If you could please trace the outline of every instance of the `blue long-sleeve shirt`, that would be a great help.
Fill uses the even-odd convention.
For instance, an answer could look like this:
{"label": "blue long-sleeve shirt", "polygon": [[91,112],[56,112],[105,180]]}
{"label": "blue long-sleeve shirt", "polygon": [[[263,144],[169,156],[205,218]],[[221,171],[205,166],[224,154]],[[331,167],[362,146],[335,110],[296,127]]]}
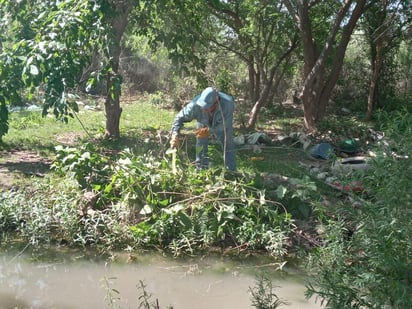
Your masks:
{"label": "blue long-sleeve shirt", "polygon": [[234,100],[232,96],[222,92],[218,92],[220,103],[215,111],[212,113],[205,111],[198,105],[196,103],[200,96],[198,95],[177,114],[172,125],[172,133],[178,134],[185,123],[194,120],[203,125],[203,127],[209,127],[210,131],[217,134],[221,131],[223,132],[225,128],[232,133],[233,127],[233,122]]}
{"label": "blue long-sleeve shirt", "polygon": [[[223,92],[218,92],[219,99],[219,103],[215,111],[212,113],[203,109],[196,103],[200,96],[198,95],[177,114],[172,125],[172,134],[178,134],[185,123],[195,120],[197,121],[197,128],[208,127],[211,134],[215,134],[218,139],[221,143],[224,150],[224,156],[225,166],[231,170],[236,170],[235,150],[233,138],[233,123],[234,101],[233,97]],[[208,138],[197,138],[197,146],[202,148],[203,151],[197,153],[197,162],[203,166],[207,165],[208,159],[207,152],[208,142]]]}

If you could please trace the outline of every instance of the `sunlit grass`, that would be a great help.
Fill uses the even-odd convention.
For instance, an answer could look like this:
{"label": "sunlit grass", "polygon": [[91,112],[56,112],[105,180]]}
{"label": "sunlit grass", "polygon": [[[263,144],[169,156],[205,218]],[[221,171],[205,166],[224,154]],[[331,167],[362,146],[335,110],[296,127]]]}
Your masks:
{"label": "sunlit grass", "polygon": [[[80,111],[66,123],[60,122],[52,115],[41,117],[41,111],[25,112],[10,112],[10,131],[3,139],[3,143],[0,148],[7,149],[15,148],[31,150],[46,156],[53,156],[55,146],[60,144],[71,145],[98,139],[104,135],[106,119],[104,109],[104,103],[89,100],[87,105],[80,105]],[[153,104],[150,96],[137,98],[132,100],[124,99],[121,104],[122,112],[120,120],[120,139],[116,141],[100,141],[108,149],[121,149],[130,148],[137,155],[161,149],[161,152],[168,147],[167,140],[162,140],[163,145],[158,145],[159,140],[155,137],[160,133],[163,137],[167,137],[177,111],[163,108],[162,104]],[[277,144],[264,146],[261,153],[255,153],[252,149],[238,146],[237,153],[238,169],[253,173],[265,172],[276,173],[293,177],[301,177],[305,172],[298,163],[300,159],[305,159],[306,154],[301,148],[287,147]],[[254,131],[267,132],[274,134],[286,134],[301,129],[302,119],[300,110],[288,107],[282,107],[275,110],[263,111]],[[182,140],[181,150],[178,155],[187,160],[194,161],[195,145],[195,139],[192,132],[195,127],[195,120],[191,123],[185,124],[185,129],[181,131],[185,136]],[[213,165],[218,166],[223,164],[223,154],[220,144],[210,146],[210,154]],[[235,136],[245,133],[238,129],[238,123],[235,123]],[[101,106],[90,110],[90,106]]]}
{"label": "sunlit grass", "polygon": [[[79,138],[95,138],[104,133],[106,120],[103,108],[91,110],[80,106],[80,111],[76,113],[74,118],[69,118],[68,124],[58,120],[54,116],[50,114],[43,118],[40,111],[10,112],[10,128],[8,133],[3,138],[3,145],[0,145],[0,149],[16,148],[32,150],[47,154],[49,152],[53,150],[56,144],[75,142]],[[120,104],[123,110],[120,122],[120,127],[121,135],[128,136],[136,136],[143,130],[170,130],[171,125],[174,114],[172,111],[165,110],[144,101],[135,101],[124,104]]]}
{"label": "sunlit grass", "polygon": [[123,109],[121,121],[120,126],[121,131],[126,131],[130,129],[151,128],[158,130],[165,130],[170,131],[172,122],[175,115],[175,111],[166,110],[141,100],[129,104],[123,105]]}
{"label": "sunlit grass", "polygon": [[4,145],[10,147],[17,147],[23,149],[38,150],[52,148],[59,143],[59,139],[70,133],[74,136],[82,136],[88,133],[95,134],[104,128],[104,116],[102,111],[97,111],[81,110],[74,118],[70,118],[67,124],[58,120],[52,115],[48,115],[42,118],[40,111],[22,112],[14,112],[10,114],[10,125],[9,132],[3,138]]}

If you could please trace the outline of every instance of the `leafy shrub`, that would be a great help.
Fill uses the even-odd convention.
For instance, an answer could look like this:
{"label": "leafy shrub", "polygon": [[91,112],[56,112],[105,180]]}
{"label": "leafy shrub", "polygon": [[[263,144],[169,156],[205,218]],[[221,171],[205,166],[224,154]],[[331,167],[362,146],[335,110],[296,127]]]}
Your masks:
{"label": "leafy shrub", "polygon": [[1,236],[6,239],[18,236],[19,240],[26,240],[31,244],[46,244],[56,242],[61,242],[67,244],[84,246],[93,244],[98,247],[102,247],[104,251],[122,247],[133,240],[128,228],[124,223],[124,210],[120,207],[112,207],[106,210],[94,211],[82,215],[78,204],[80,199],[78,190],[64,182],[57,185],[42,183],[34,183],[32,189],[15,192],[1,192],[0,197],[0,227],[3,233]]}
{"label": "leafy shrub", "polygon": [[234,245],[244,249],[264,249],[278,257],[286,253],[285,247],[286,241],[293,225],[291,217],[276,203],[260,198],[262,193],[241,181],[234,182],[227,180],[214,170],[210,170],[200,173],[193,172],[186,174],[186,188],[190,188],[189,191],[171,192],[170,197],[176,201],[165,206],[153,207],[149,210],[151,214],[131,228],[138,240],[151,244],[168,247],[176,254],[187,253],[191,254],[197,249],[218,245]]}
{"label": "leafy shrub", "polygon": [[57,171],[62,175],[69,173],[78,183],[81,189],[86,189],[91,187],[95,187],[107,181],[108,174],[106,171],[108,168],[109,161],[105,156],[101,156],[97,151],[97,147],[90,143],[86,143],[79,147],[81,148],[56,146],[56,159],[51,167],[53,169]]}
{"label": "leafy shrub", "polygon": [[[77,212],[73,202],[76,198],[76,195],[69,191],[61,191],[48,184],[33,183],[33,188],[25,190],[24,189],[14,192],[2,192],[0,195],[0,223],[4,233],[8,235],[16,234],[27,240],[32,244],[47,243],[57,238],[66,239],[70,236],[72,227],[77,221]],[[45,196],[49,196],[46,200]]]}
{"label": "leafy shrub", "polygon": [[[61,174],[69,172],[83,190],[92,190],[98,197],[92,213],[96,216],[83,216],[82,221],[83,231],[78,233],[84,238],[77,240],[83,243],[94,243],[98,240],[110,244],[110,233],[114,233],[113,238],[119,240],[121,234],[134,236],[136,246],[158,246],[170,249],[175,254],[187,253],[192,254],[197,250],[216,245],[233,245],[243,249],[266,250],[275,256],[283,256],[286,252],[286,243],[293,226],[293,219],[280,202],[265,199],[264,191],[253,186],[253,180],[240,175],[236,176],[219,169],[214,169],[198,172],[189,167],[176,174],[171,173],[170,159],[166,156],[162,158],[150,152],[137,156],[127,149],[110,158],[97,151],[96,146],[84,145],[79,148],[66,148],[58,147],[56,160],[52,167]],[[123,230],[125,226],[129,226],[129,234]]]}
{"label": "leafy shrub", "polygon": [[24,196],[16,192],[11,191],[7,192],[1,192],[0,199],[0,229],[3,233],[3,238],[8,231],[14,231],[18,228],[20,224],[21,214],[21,209],[19,206],[25,201]]}
{"label": "leafy shrub", "polygon": [[368,129],[368,123],[362,122],[356,117],[329,116],[331,117],[326,118],[319,123],[319,132],[329,132],[327,133],[323,133],[323,135],[318,137],[319,139],[327,141],[337,145],[344,139],[350,138],[354,138],[358,139],[363,144],[369,140],[370,136]]}
{"label": "leafy shrub", "polygon": [[324,238],[324,244],[312,253],[310,263],[314,275],[313,279],[308,285],[308,296],[316,294],[325,300],[328,308],[393,308],[406,309],[411,307],[412,286],[411,282],[412,274],[412,226],[411,195],[410,191],[412,168],[410,155],[412,151],[412,114],[397,112],[393,114],[380,114],[380,128],[384,130],[387,142],[380,145],[370,173],[366,174],[363,180],[369,189],[371,198],[363,202],[361,207],[355,208],[351,205],[340,205],[345,208],[345,215],[328,222]]}

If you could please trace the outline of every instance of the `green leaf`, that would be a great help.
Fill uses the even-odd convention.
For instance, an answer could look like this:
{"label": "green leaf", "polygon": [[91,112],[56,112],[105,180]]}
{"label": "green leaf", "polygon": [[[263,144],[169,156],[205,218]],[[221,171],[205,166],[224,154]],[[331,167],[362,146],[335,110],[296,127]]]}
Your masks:
{"label": "green leaf", "polygon": [[186,228],[188,229],[192,227],[193,226],[191,218],[185,213],[180,211],[178,215],[180,223]]}
{"label": "green leaf", "polygon": [[275,192],[276,192],[276,194],[279,199],[283,199],[285,196],[287,192],[287,188],[281,185],[279,186],[278,186]]}
{"label": "green leaf", "polygon": [[153,211],[152,207],[150,207],[150,206],[146,204],[145,206],[144,204],[144,206],[139,213],[143,215],[151,214]]}
{"label": "green leaf", "polygon": [[111,183],[109,184],[106,186],[105,185],[104,192],[106,193],[110,193],[112,191],[113,187],[113,186]]}
{"label": "green leaf", "polygon": [[164,200],[160,200],[158,203],[162,206],[167,206],[169,204],[169,200],[167,199],[162,199]]}
{"label": "green leaf", "polygon": [[39,71],[36,65],[31,64],[30,67],[30,74],[34,75],[38,75],[39,73]]}

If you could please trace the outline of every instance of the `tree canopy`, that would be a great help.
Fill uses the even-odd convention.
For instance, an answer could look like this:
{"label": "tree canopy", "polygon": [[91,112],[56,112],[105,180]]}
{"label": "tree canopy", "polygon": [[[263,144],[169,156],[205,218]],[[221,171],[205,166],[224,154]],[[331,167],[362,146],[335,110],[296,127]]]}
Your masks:
{"label": "tree canopy", "polygon": [[[247,68],[248,87],[242,92],[252,107],[248,124],[250,128],[254,127],[259,109],[267,103],[269,96],[289,68],[288,64],[298,44],[298,37],[294,31],[292,21],[289,17],[282,2],[257,1],[253,0],[243,1],[194,1],[158,3],[154,2],[143,6],[140,15],[149,16],[150,24],[146,19],[139,29],[149,36],[153,44],[163,43],[167,48],[173,60],[182,64],[188,71],[204,70],[211,53],[221,58],[235,58]],[[206,76],[207,82],[211,84],[216,84],[216,76]]]}
{"label": "tree canopy", "polygon": [[6,106],[10,104],[21,105],[26,101],[43,99],[43,115],[47,114],[51,110],[59,118],[66,121],[76,107],[74,103],[74,93],[75,87],[82,76],[82,70],[89,61],[91,54],[97,43],[101,42],[103,34],[101,15],[101,7],[93,2],[68,0],[59,2],[53,1],[11,1],[1,0],[1,15],[5,17],[1,20],[0,29],[1,41],[3,42],[0,57],[0,74],[1,78],[0,91],[0,103],[2,107],[2,126],[0,132],[1,137],[8,131]]}
{"label": "tree canopy", "polygon": [[[127,24],[127,15],[135,2],[131,1],[117,1],[103,0],[99,1],[73,0],[55,1],[51,0],[45,1],[37,0],[15,1],[1,0],[1,13],[4,17],[0,24],[2,46],[0,57],[0,74],[1,78],[0,91],[1,118],[0,137],[8,132],[8,113],[7,106],[11,104],[21,105],[26,101],[36,100],[41,101],[44,115],[52,111],[57,118],[67,122],[69,117],[73,117],[73,112],[77,112],[76,95],[80,82],[85,78],[90,85],[103,77],[107,78],[107,95],[106,106],[108,118],[106,135],[117,137],[119,129],[120,108],[118,104],[120,79],[117,73],[120,52],[119,48],[122,35]],[[90,64],[92,57],[95,53],[100,53],[103,57],[103,62],[98,71],[89,76],[83,76],[85,68]]]}
{"label": "tree canopy", "polygon": [[[26,0],[20,1],[0,0],[2,19],[0,23],[1,36],[0,71],[0,137],[8,132],[8,106],[19,104],[36,99],[42,103],[43,115],[51,112],[59,119],[67,121],[73,112],[77,112],[76,95],[80,84],[91,84],[103,80],[106,87],[106,137],[120,137],[119,126],[121,114],[120,102],[122,77],[119,70],[123,34],[127,31],[145,36],[154,48],[160,45],[165,47],[179,74],[196,76],[200,87],[216,83],[219,75],[227,75],[236,70],[240,71],[238,83],[245,81],[246,86],[228,88],[245,101],[250,112],[247,127],[254,128],[261,107],[273,104],[273,99],[281,84],[288,80],[289,93],[298,93],[303,106],[306,130],[316,130],[318,122],[322,120],[341,72],[347,47],[359,20],[369,20],[368,33],[379,34],[384,24],[372,21],[372,10],[382,3],[381,12],[388,12],[388,19],[398,26],[398,32],[411,22],[407,1],[379,1],[375,0],[353,1],[258,1],[254,0],[240,1],[154,1],[114,0],[78,1],[70,0],[54,1]],[[96,55],[100,55],[100,62],[94,72],[85,74],[85,69]],[[380,42],[372,37],[371,48]],[[206,71],[208,66],[213,68],[213,72]],[[379,99],[375,93],[370,99]],[[296,84],[292,79],[301,80]]]}

